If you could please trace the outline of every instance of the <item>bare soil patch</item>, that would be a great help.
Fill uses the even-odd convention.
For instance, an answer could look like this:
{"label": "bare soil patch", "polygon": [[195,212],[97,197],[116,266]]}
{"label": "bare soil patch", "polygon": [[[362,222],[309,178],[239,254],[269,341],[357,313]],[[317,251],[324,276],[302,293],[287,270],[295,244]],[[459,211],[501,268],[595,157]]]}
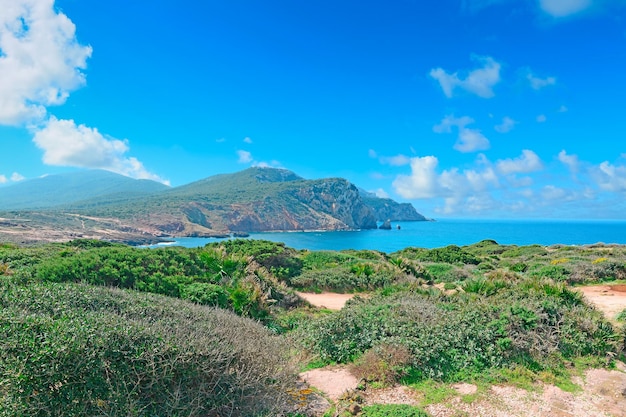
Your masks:
{"label": "bare soil patch", "polygon": [[318,389],[333,401],[337,401],[344,393],[351,391],[357,388],[359,380],[350,373],[346,367],[337,366],[339,367],[329,367],[311,370],[300,374],[300,378],[309,385]]}
{"label": "bare soil patch", "polygon": [[[622,370],[591,369],[587,371],[583,378],[577,378],[575,382],[581,387],[581,391],[576,393],[566,392],[553,385],[541,385],[535,392],[504,385],[494,385],[485,392],[480,392],[475,385],[463,383],[451,385],[458,394],[440,403],[428,405],[425,409],[433,417],[458,417],[462,416],[491,417],[565,417],[580,416],[609,417],[626,417],[626,373]],[[300,375],[303,381],[318,389],[333,401],[337,401],[345,393],[356,389],[359,382],[345,367],[334,366],[306,372]],[[376,389],[368,388],[360,394],[367,405],[376,404],[398,404],[419,405],[422,394],[408,387],[400,385],[388,388]],[[626,369],[620,362],[619,369]],[[467,396],[476,396],[469,401]]]}
{"label": "bare soil patch", "polygon": [[575,288],[582,292],[587,300],[605,314],[606,317],[610,320],[614,320],[617,314],[626,308],[626,284],[617,284],[613,285],[609,284],[607,285],[599,285],[580,287]]}
{"label": "bare soil patch", "polygon": [[356,295],[352,294],[344,294],[324,292],[325,293],[309,293],[297,292],[297,295],[304,299],[314,306],[321,308],[326,308],[332,310],[341,310],[345,305],[348,300],[352,299]]}

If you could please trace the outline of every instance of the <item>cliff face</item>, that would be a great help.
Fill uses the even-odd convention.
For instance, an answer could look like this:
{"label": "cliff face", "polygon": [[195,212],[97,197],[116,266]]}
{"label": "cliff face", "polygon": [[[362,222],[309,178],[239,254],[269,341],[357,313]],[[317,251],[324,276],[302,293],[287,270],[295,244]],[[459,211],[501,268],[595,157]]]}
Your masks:
{"label": "cliff face", "polygon": [[276,190],[269,190],[264,197],[254,201],[239,201],[228,204],[202,203],[192,202],[182,210],[185,215],[187,223],[184,233],[198,233],[203,228],[215,230],[251,232],[293,230],[335,230],[368,229],[376,228],[376,218],[371,208],[364,204],[356,187],[344,179],[327,179],[310,181],[299,180],[276,186]]}
{"label": "cliff face", "polygon": [[363,201],[373,212],[377,221],[383,221],[387,220],[396,221],[425,221],[429,220],[421,214],[417,212],[413,205],[406,203],[399,203],[390,199],[371,197],[363,197]]}
{"label": "cliff face", "polygon": [[325,180],[312,181],[311,184],[300,188],[296,192],[296,196],[299,201],[316,211],[327,214],[340,221],[349,229],[372,229],[377,227],[376,220],[373,210],[364,204],[357,188],[346,180],[342,179],[327,179]]}

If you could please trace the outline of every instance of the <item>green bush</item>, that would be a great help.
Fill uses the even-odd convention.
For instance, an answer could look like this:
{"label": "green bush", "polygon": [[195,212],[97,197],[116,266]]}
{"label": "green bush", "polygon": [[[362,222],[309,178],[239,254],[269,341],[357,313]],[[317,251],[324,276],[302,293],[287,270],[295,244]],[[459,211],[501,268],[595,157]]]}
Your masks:
{"label": "green bush", "polygon": [[530,277],[544,278],[548,278],[557,281],[563,282],[567,281],[570,271],[566,268],[560,265],[546,265],[530,272]]}
{"label": "green bush", "polygon": [[264,240],[240,239],[235,239],[207,245],[210,248],[223,248],[227,254],[245,257],[251,257],[261,265],[273,273],[279,278],[288,280],[292,277],[300,274],[303,266],[303,261],[297,255],[297,251],[291,248],[286,247],[284,243]]}
{"label": "green bush", "polygon": [[180,289],[180,294],[181,298],[200,304],[214,306],[224,308],[228,308],[228,293],[220,286],[214,284],[198,282],[183,286]]}
{"label": "green bush", "polygon": [[366,417],[429,417],[429,414],[420,408],[408,405],[398,404],[391,404],[387,405],[372,405],[363,407],[361,416]]}
{"label": "green bush", "polygon": [[396,292],[389,295],[348,303],[341,311],[300,327],[298,331],[305,346],[324,361],[346,363],[354,361],[368,364],[371,373],[389,366],[376,360],[376,355],[362,356],[385,345],[402,346],[409,351],[411,357],[407,370],[412,379],[428,379],[451,380],[482,372],[487,369],[510,366],[517,364],[542,369],[575,357],[592,355],[603,357],[611,352],[620,352],[622,342],[600,313],[590,308],[581,301],[580,294],[567,289],[563,284],[536,281],[522,285],[478,278],[466,281],[463,287],[466,292],[453,295],[437,293]]}
{"label": "green bush", "polygon": [[25,287],[0,282],[0,416],[138,416],[244,416],[281,415],[293,410],[294,403],[287,392],[296,387],[296,377],[289,360],[288,347],[259,324],[222,310],[209,308],[166,297],[77,284],[33,284]]}
{"label": "green bush", "polygon": [[395,253],[394,256],[403,256],[407,258],[426,262],[457,264],[466,264],[477,265],[480,263],[480,259],[470,252],[455,245],[450,245],[445,247],[432,249],[431,250],[420,248],[407,248]]}

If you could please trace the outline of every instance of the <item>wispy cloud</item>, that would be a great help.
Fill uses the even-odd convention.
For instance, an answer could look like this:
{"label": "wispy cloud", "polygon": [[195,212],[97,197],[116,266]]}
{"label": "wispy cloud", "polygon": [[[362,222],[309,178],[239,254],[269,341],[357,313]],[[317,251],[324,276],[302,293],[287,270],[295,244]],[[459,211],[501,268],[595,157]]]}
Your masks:
{"label": "wispy cloud", "polygon": [[498,133],[507,133],[511,131],[515,126],[517,122],[511,118],[507,116],[502,119],[502,123],[499,124],[493,127]]}
{"label": "wispy cloud", "polygon": [[516,158],[499,160],[496,165],[498,172],[506,175],[510,174],[525,173],[529,173],[541,170],[544,165],[536,153],[531,150],[523,150],[521,155]]}
{"label": "wispy cloud", "polygon": [[559,18],[569,16],[584,11],[593,5],[593,0],[539,0],[540,9],[545,13],[553,17]]}
{"label": "wispy cloud", "polygon": [[252,144],[253,142],[251,138],[249,137],[245,137],[243,140],[244,143],[248,144]]}
{"label": "wispy cloud", "polygon": [[545,114],[541,114],[536,117],[536,121],[539,123],[543,123],[547,121],[547,116]]}
{"label": "wispy cloud", "polygon": [[244,164],[249,164],[252,166],[264,168],[265,167],[282,168],[282,164],[276,160],[272,160],[268,162],[266,161],[256,161],[251,152],[243,150],[237,150],[236,152],[238,159],[237,163]]}
{"label": "wispy cloud", "polygon": [[43,127],[37,128],[34,132],[33,142],[43,151],[43,162],[49,165],[105,169],[135,178],[155,180],[167,184],[167,181],[148,171],[137,158],[127,156],[129,149],[128,141],[107,137],[101,134],[97,129],[88,127],[84,125],[78,125],[72,120],[59,120],[52,116]]}
{"label": "wispy cloud", "polygon": [[250,152],[243,150],[237,150],[238,159],[238,163],[247,164],[252,162],[253,160],[252,155]]}
{"label": "wispy cloud", "polygon": [[526,76],[526,78],[530,85],[534,90],[539,90],[548,86],[555,85],[556,83],[556,77],[551,77],[541,78],[535,75],[529,71]]}
{"label": "wispy cloud", "polygon": [[433,131],[437,133],[452,133],[454,127],[458,130],[458,135],[457,140],[453,148],[458,151],[464,153],[474,152],[489,149],[490,143],[488,139],[483,135],[479,129],[468,128],[467,125],[474,123],[474,121],[471,117],[465,116],[458,118],[453,115],[448,115],[437,125],[433,126]]}
{"label": "wispy cloud", "polygon": [[438,82],[446,97],[452,98],[456,89],[461,89],[483,98],[490,98],[494,96],[493,87],[500,82],[500,74],[501,64],[490,57],[473,56],[472,59],[481,65],[481,67],[470,71],[449,73],[442,68],[435,68],[430,71],[429,75]]}
{"label": "wispy cloud", "polygon": [[573,176],[574,176],[578,173],[580,166],[580,162],[577,155],[569,155],[565,150],[561,150],[558,155],[558,160],[567,166]]}

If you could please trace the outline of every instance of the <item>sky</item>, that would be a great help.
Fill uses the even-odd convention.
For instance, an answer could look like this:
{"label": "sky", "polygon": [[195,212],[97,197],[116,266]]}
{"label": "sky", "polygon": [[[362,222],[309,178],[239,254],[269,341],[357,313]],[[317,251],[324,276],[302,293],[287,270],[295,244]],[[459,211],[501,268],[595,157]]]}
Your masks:
{"label": "sky", "polygon": [[342,177],[377,195],[411,203],[428,218],[479,218],[626,219],[626,0],[394,0],[390,1],[192,0],[0,0],[0,187],[45,175],[97,168],[177,186],[220,173],[235,172],[255,165],[287,168],[306,178]]}

